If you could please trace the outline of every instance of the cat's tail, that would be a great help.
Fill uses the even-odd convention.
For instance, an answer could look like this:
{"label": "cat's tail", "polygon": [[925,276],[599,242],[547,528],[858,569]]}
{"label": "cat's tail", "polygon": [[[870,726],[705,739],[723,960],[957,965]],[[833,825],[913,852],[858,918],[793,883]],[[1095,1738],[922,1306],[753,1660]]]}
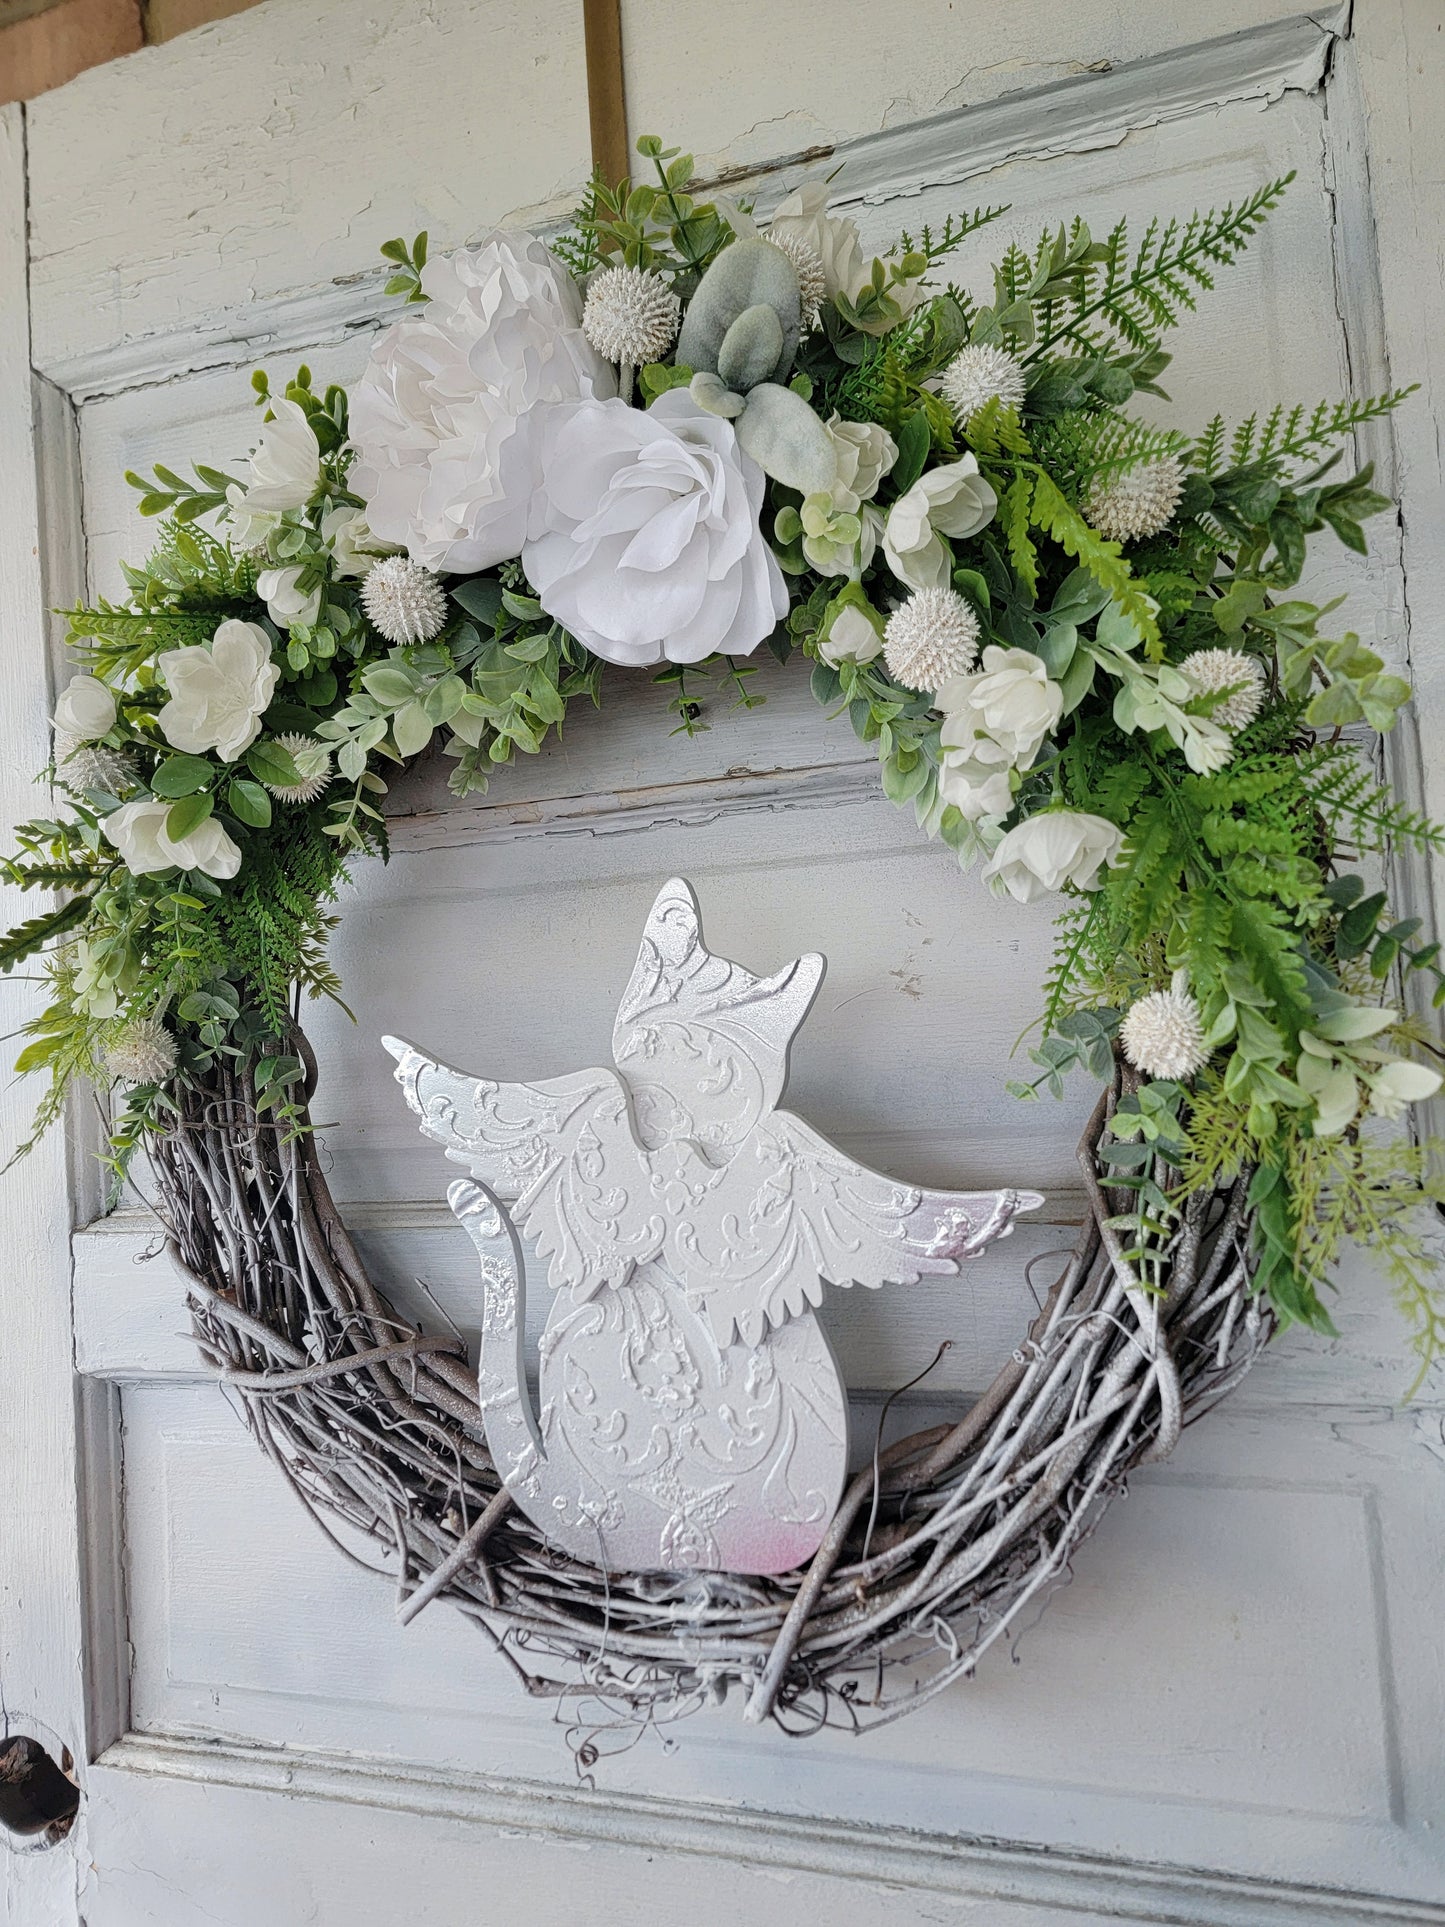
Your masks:
{"label": "cat's tail", "polygon": [[568,1504],[545,1450],[524,1377],[522,1351],[525,1329],[525,1275],[521,1249],[511,1220],[492,1192],[480,1183],[459,1179],[449,1187],[447,1201],[475,1244],[480,1260],[484,1295],[480,1355],[478,1361],[479,1399],[485,1437],[498,1475],[519,1510],[534,1523],[547,1539],[578,1559],[597,1564],[600,1544],[596,1527],[578,1516],[575,1504]]}

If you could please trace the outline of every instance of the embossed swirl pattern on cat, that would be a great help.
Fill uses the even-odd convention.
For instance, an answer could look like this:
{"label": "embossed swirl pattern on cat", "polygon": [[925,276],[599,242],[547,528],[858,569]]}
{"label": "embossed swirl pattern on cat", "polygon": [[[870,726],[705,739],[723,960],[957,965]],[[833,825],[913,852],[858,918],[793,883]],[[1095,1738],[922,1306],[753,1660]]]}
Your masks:
{"label": "embossed swirl pattern on cat", "polygon": [[[424,1131],[473,1174],[450,1187],[449,1202],[480,1252],[484,1296],[479,1383],[485,1434],[500,1477],[521,1511],[572,1557],[617,1571],[784,1573],[811,1558],[840,1499],[848,1461],[847,1399],[836,1361],[815,1314],[825,1284],[877,1286],[948,1274],[1043,1200],[1033,1191],[958,1193],[919,1190],[865,1169],[780,1106],[790,1044],[823,980],[824,959],[809,954],[763,979],[706,950],[691,887],[673,878],[656,898],[613,1031],[615,1069],[597,1068],[529,1085],[464,1076],[387,1037],[398,1080]],[[522,1367],[525,1240],[556,1293],[540,1346],[540,1416],[532,1411]]]}

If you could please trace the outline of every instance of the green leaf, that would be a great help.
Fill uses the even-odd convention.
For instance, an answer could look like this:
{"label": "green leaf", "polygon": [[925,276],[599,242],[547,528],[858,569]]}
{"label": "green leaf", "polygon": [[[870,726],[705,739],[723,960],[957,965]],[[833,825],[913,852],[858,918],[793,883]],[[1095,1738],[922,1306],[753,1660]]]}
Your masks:
{"label": "green leaf", "polygon": [[227,794],[227,807],[240,822],[254,828],[267,828],[272,820],[271,799],[261,785],[239,776],[230,783]]}
{"label": "green leaf", "polygon": [[389,708],[396,708],[411,701],[416,694],[417,679],[412,672],[395,664],[381,663],[372,666],[363,673],[362,682],[368,693]]}
{"label": "green leaf", "polygon": [[291,753],[276,742],[263,737],[252,745],[247,757],[248,768],[260,783],[274,787],[293,787],[300,783],[301,777]]}
{"label": "green leaf", "polygon": [[480,575],[454,585],[450,592],[452,599],[467,613],[485,625],[493,625],[502,608],[502,586],[494,577]]}
{"label": "green leaf", "polygon": [[210,817],[214,807],[214,801],[209,792],[185,796],[173,804],[167,814],[166,823],[166,835],[174,841],[179,842]]}
{"label": "green leaf", "polygon": [[931,434],[926,416],[919,410],[904,418],[897,432],[898,456],[890,477],[900,495],[906,492],[921,476],[931,448]]}
{"label": "green leaf", "polygon": [[189,796],[209,786],[218,773],[216,765],[201,757],[189,755],[175,755],[169,757],[159,765],[152,779],[151,788],[156,796],[166,798],[180,798]]}

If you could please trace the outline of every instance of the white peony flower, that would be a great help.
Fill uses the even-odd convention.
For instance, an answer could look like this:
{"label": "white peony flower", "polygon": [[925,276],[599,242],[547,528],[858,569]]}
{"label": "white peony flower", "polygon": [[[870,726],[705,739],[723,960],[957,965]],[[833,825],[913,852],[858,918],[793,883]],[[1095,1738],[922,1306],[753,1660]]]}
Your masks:
{"label": "white peony flower", "polygon": [[830,216],[827,211],[828,191],[826,183],[813,181],[799,187],[779,204],[764,237],[778,245],[788,238],[809,248],[821,267],[824,293],[829,299],[841,293],[851,299],[869,279],[869,267],[864,261],[859,230],[851,218]]}
{"label": "white peony flower", "polygon": [[1099,870],[1116,861],[1124,840],[1119,828],[1104,818],[1068,810],[1049,810],[1027,819],[1005,834],[982,874],[998,895],[1006,891],[1021,903],[1029,903],[1041,895],[1071,885],[1080,891],[1099,888]]}
{"label": "white peony flower", "polygon": [[250,515],[258,511],[275,513],[303,508],[317,488],[320,478],[320,450],[304,409],[294,401],[283,399],[271,402],[273,418],[262,425],[260,443],[250,458],[251,481],[244,493],[243,510]]}
{"label": "white peony flower", "polygon": [[524,567],[544,609],[597,655],[615,663],[696,662],[715,652],[748,654],[787,612],[788,596],[781,572],[758,527],[765,482],[762,472],[738,447],[732,424],[699,408],[686,390],[669,390],[644,413],[617,401],[585,400],[548,410],[542,437],[543,482],[537,504],[540,529],[523,551]]}
{"label": "white peony flower", "polygon": [[57,699],[54,717],[55,730],[73,745],[97,741],[114,727],[117,712],[114,695],[105,683],[93,676],[81,675],[73,678]]}
{"label": "white peony flower", "polygon": [[1027,766],[1061,717],[1063,698],[1061,686],[1049,679],[1043,662],[1029,651],[990,646],[984,650],[981,670],[940,687],[936,701],[944,716],[940,734],[939,794],[972,821],[1006,816],[1013,802],[1009,771]]}
{"label": "white peony flower", "polygon": [[271,701],[280,673],[271,659],[271,641],[260,625],[233,619],[221,623],[210,646],[200,645],[163,653],[157,660],[157,670],[172,695],[157,717],[162,731],[173,748],[195,755],[214,749],[224,762],[235,762],[260,733],[260,717]]}
{"label": "white peony flower", "polygon": [[241,850],[213,815],[207,818],[183,838],[174,840],[165,831],[171,803],[147,796],[122,806],[103,819],[103,833],[118,849],[127,867],[136,875],[146,875],[174,868],[199,870],[220,881],[235,877],[241,862]]}
{"label": "white peony flower", "polygon": [[333,571],[338,578],[364,577],[378,559],[395,552],[396,545],[384,542],[370,529],[364,510],[350,504],[336,504],[324,512],[320,521],[320,534],[331,551]]}
{"label": "white peony flower", "polygon": [[385,541],[402,545],[417,563],[441,572],[472,572],[518,556],[528,535],[529,512],[539,479],[540,430],[550,404],[616,394],[616,374],[581,332],[582,297],[568,273],[535,236],[496,233],[482,245],[428,263],[421,276],[428,307],[396,324],[379,339],[350,404],[351,435],[357,456],[348,481],[365,502],[369,527]]}
{"label": "white peony flower", "polygon": [[299,585],[306,565],[287,565],[263,570],[258,574],[256,584],[257,593],[265,603],[270,617],[280,628],[308,627],[316,624],[322,604],[324,588],[319,582],[311,590],[303,590]]}
{"label": "white peony flower", "polygon": [[898,580],[914,590],[950,585],[950,557],[941,535],[960,540],[976,534],[992,519],[998,503],[993,489],[980,474],[975,456],[966,454],[954,463],[928,470],[891,508],[884,529],[883,546],[888,565]]}

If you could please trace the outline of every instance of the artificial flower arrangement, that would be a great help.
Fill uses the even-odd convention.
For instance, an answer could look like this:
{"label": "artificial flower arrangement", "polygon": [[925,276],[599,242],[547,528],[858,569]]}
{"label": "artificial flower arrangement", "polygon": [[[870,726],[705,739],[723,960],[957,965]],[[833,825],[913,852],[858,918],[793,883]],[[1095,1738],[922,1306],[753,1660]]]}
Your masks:
{"label": "artificial flower arrangement", "polygon": [[1437,952],[1352,865],[1393,843],[1439,849],[1442,834],[1379,785],[1351,728],[1388,731],[1409,686],[1295,589],[1317,533],[1364,551],[1363,520],[1387,506],[1365,470],[1340,473],[1341,443],[1403,397],[1289,406],[1189,433],[1129,413],[1135,395],[1163,397],[1166,333],[1256,232],[1288,183],[1272,182],[1238,206],[1096,239],[1079,220],[1005,253],[985,284],[959,252],[997,207],[909,236],[875,260],[817,182],[789,194],[764,225],[750,209],[691,191],[692,157],[642,139],[651,180],[592,187],[554,246],[516,231],[429,261],[425,236],[386,244],[390,293],[408,298],[351,397],[301,371],[280,396],[254,377],[263,421],[246,471],[131,476],[164,533],[124,601],[69,612],[82,669],[55,707],[58,816],[24,826],[7,875],[62,899],[3,939],[5,970],[42,950],[52,996],[18,1063],[51,1074],[42,1127],[75,1077],[126,1086],[112,1119],[115,1168],[177,1115],[177,1090],[243,1066],[257,1111],[306,1130],[294,996],[339,993],[325,955],[331,903],[353,856],[384,850],[388,774],[435,745],[460,796],[561,728],[572,701],[599,702],[613,665],[666,679],[681,729],[700,729],[709,690],[749,704],[750,654],[805,659],[817,700],[876,748],[884,792],[1013,900],[1060,892],[1058,950],[1024,1098],[1059,1089],[1066,1070],[1128,1068],[1105,1156],[1145,1283],[1190,1194],[1247,1173],[1258,1288],[1281,1319],[1328,1329],[1327,1276],[1344,1237],[1364,1237],[1390,1271],[1423,1368],[1445,1347],[1445,1310],[1406,1214],[1435,1190],[1424,1147],[1371,1129],[1439,1089],[1438,1043],[1385,988],[1411,970],[1445,993]]}

